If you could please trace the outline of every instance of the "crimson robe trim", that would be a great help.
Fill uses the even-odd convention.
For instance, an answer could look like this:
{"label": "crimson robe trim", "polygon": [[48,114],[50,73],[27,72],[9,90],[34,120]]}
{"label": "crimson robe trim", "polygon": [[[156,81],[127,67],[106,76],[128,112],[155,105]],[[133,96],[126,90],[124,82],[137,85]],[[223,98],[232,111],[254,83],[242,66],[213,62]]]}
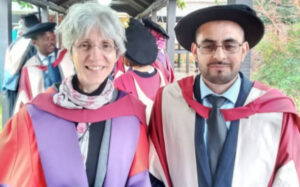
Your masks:
{"label": "crimson robe trim", "polygon": [[[97,122],[113,118],[119,116],[127,116],[134,115],[139,119],[142,124],[146,125],[145,116],[145,112],[144,114],[145,109],[144,105],[134,97],[131,95],[127,95],[110,104],[102,106],[101,108],[95,110],[81,109],[77,109],[71,110],[61,107],[57,105],[53,102],[53,94],[49,93],[44,93],[38,95],[31,103],[41,110],[46,111],[69,121],[80,122],[84,121],[94,123],[92,122]],[[100,113],[103,115],[98,115]],[[132,107],[125,107],[130,106]]]}
{"label": "crimson robe trim", "polygon": [[[266,91],[264,95],[256,99],[245,106],[232,109],[227,109],[222,111],[226,120],[230,121],[239,119],[250,116],[256,113],[271,112],[285,112],[291,114],[295,120],[299,130],[300,128],[300,120],[296,112],[295,107],[291,99],[285,96],[278,91],[279,90],[271,89],[258,82],[255,82],[253,87]],[[158,156],[164,173],[169,186],[171,187],[172,185],[169,169],[166,156],[166,151],[163,132],[164,132],[162,122],[162,103],[163,87],[157,93],[155,103],[153,106],[152,117],[151,117],[149,129],[150,137],[156,150]],[[204,106],[200,104],[194,100],[193,93],[194,78],[195,77],[191,76],[178,81],[178,83],[185,101],[202,117],[207,118],[210,108]]]}
{"label": "crimson robe trim", "polygon": [[[232,109],[220,109],[226,121],[232,121],[237,120],[248,117],[256,113],[277,112],[282,112],[291,113],[297,115],[294,103],[289,97],[285,96],[279,91],[276,89],[268,89],[264,95],[258,98],[246,105],[241,107],[237,107]],[[194,100],[193,95],[193,91],[194,77],[191,76],[185,79],[178,81],[178,83],[181,89],[183,97],[188,104],[201,116],[207,119],[210,111],[210,107],[206,107]],[[260,89],[262,84],[258,82],[254,82],[254,88],[260,87]],[[263,87],[266,88],[268,87]]]}
{"label": "crimson robe trim", "polygon": [[163,132],[162,117],[162,111],[161,113],[162,105],[161,107],[162,102],[162,98],[163,88],[160,88],[157,92],[156,98],[153,107],[149,125],[149,131],[150,137],[156,150],[158,156],[168,183],[169,187],[173,186],[172,185],[167,162],[165,145]]}
{"label": "crimson robe trim", "polygon": [[59,54],[59,55],[57,59],[53,64],[53,67],[55,67],[59,65],[63,59],[66,53],[67,53],[67,49],[62,50]]}

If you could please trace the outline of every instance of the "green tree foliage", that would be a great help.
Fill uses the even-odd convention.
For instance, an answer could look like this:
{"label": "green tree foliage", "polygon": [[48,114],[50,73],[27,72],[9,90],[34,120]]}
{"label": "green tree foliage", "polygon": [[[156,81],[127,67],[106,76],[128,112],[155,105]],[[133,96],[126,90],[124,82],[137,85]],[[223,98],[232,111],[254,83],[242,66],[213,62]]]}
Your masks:
{"label": "green tree foliage", "polygon": [[277,88],[289,96],[295,101],[299,113],[300,115],[300,3],[296,0],[254,0],[254,4],[259,16],[262,18],[265,24],[265,35],[263,39],[255,49],[259,56],[259,64],[257,69],[253,74],[255,79]]}
{"label": "green tree foliage", "polygon": [[280,21],[287,24],[291,24],[296,23],[300,21],[299,11],[295,5],[295,2],[292,0],[255,0],[254,3],[255,6],[259,6],[261,11],[260,17],[262,18],[265,23],[272,23],[273,19],[277,19],[277,21]]}
{"label": "green tree foliage", "polygon": [[287,36],[287,40],[285,41],[273,32],[267,31],[267,32],[264,38],[256,48],[256,49],[260,54],[262,58],[259,70],[254,73],[254,78],[263,82],[270,86],[278,88],[286,94],[293,98],[295,102],[299,113],[300,111],[300,22],[298,23],[287,26],[288,30]]}
{"label": "green tree foliage", "polygon": [[186,6],[186,4],[185,0],[176,0],[176,3],[177,7],[181,9],[182,11]]}
{"label": "green tree foliage", "polygon": [[15,2],[19,4],[22,9],[25,8],[33,8],[33,5],[28,2],[27,2],[20,0],[12,0],[12,2]]}

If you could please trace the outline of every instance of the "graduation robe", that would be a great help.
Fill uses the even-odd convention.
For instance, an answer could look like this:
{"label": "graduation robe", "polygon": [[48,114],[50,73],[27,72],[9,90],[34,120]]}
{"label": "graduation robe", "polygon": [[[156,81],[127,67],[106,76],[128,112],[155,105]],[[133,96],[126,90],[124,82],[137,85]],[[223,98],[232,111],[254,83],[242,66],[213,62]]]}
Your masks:
{"label": "graduation robe", "polygon": [[188,77],[165,87],[165,88],[158,91],[156,100],[154,104],[149,128],[150,138],[150,151],[149,155],[150,173],[160,180],[167,186],[198,186],[202,187],[217,186],[249,187],[258,186],[299,186],[300,172],[300,136],[299,132],[300,122],[299,118],[296,113],[294,104],[291,99],[285,96],[275,89],[271,89],[258,82],[250,83],[241,73],[242,80],[242,84],[235,109],[225,109],[221,110],[226,121],[231,121],[231,125],[228,131],[215,176],[211,176],[206,148],[203,139],[204,119],[207,119],[210,109],[200,104],[195,98],[199,98],[200,89],[199,78]]}
{"label": "graduation robe", "polygon": [[2,96],[3,100],[2,107],[7,109],[3,110],[3,111],[7,111],[7,114],[3,114],[3,120],[6,122],[12,115],[15,104],[17,97],[19,81],[21,70],[26,61],[36,54],[36,50],[30,39],[28,39],[24,37],[20,37],[10,45],[6,52],[5,58],[4,69],[3,81],[2,90]]}
{"label": "graduation robe", "polygon": [[4,72],[3,89],[6,90],[16,91],[18,87],[18,83],[20,75],[20,72],[24,63],[28,60],[34,55],[36,54],[36,50],[31,41],[31,39],[23,38],[25,37],[20,37],[7,49],[5,57]]}
{"label": "graduation robe", "polygon": [[116,63],[114,68],[113,75],[114,79],[118,78],[120,76],[126,72],[131,68],[129,67],[124,64],[123,63],[123,58],[124,57],[120,56]]}
{"label": "graduation robe", "polygon": [[[166,82],[166,84],[173,82],[175,77],[173,68],[170,62],[167,54],[165,50],[159,50],[158,53],[156,60],[150,65],[160,70],[164,77]],[[128,66],[127,66],[124,64],[123,63],[122,57],[120,57],[116,63],[113,75],[115,79],[117,78],[126,72],[130,69],[132,69]]]}
{"label": "graduation robe", "polygon": [[[47,88],[44,87],[44,82],[43,71],[47,70],[47,66],[42,66],[41,63],[36,55],[27,61],[22,70],[21,77],[20,77],[18,94],[15,106],[14,113],[16,113],[22,105],[26,104],[30,101],[40,93],[44,92]],[[66,49],[63,49],[58,52],[56,61],[52,63],[53,67],[57,67],[58,65],[60,75],[62,80],[66,77],[73,75],[75,73],[74,69],[73,64]]]}
{"label": "graduation robe", "polygon": [[[144,106],[136,99],[132,96],[126,95],[109,104],[103,106],[96,110],[90,110],[86,109],[78,110],[72,110],[60,107],[54,104],[52,100],[53,92],[52,87],[49,93],[41,94],[33,100],[32,104],[28,104],[21,108],[17,114],[13,116],[5,127],[0,135],[0,186],[6,184],[12,187],[23,187],[34,186],[41,187],[45,186],[58,187],[58,186],[87,187],[88,183],[84,164],[80,150],[78,140],[75,124],[74,122],[97,122],[105,120],[111,120],[111,124],[107,164],[98,166],[105,169],[105,173],[102,185],[98,186],[117,187],[124,186],[149,187],[150,183],[148,169],[148,142],[147,138],[144,111]],[[96,176],[96,185],[98,176]]]}
{"label": "graduation robe", "polygon": [[152,65],[157,68],[162,72],[168,83],[172,83],[173,82],[175,77],[174,75],[174,71],[170,61],[167,53],[165,49],[161,49],[158,51],[158,55],[156,60]]}
{"label": "graduation robe", "polygon": [[[152,94],[144,92],[141,87],[141,83],[139,81],[139,75],[136,74],[133,70],[129,70],[114,80],[114,86],[120,90],[130,93],[137,98],[146,106],[146,111],[145,109],[146,115],[146,123],[148,124],[149,122],[153,104],[153,99],[146,95],[156,95],[157,89],[151,89]],[[154,76],[158,77],[160,80],[159,85],[153,85],[157,83],[155,83],[151,82],[151,81],[153,77],[149,77],[149,82],[147,78],[147,87],[152,88],[157,88],[162,87],[166,85],[166,81],[161,71],[160,70],[155,68],[157,73]],[[145,81],[142,83],[146,83],[146,79]]]}

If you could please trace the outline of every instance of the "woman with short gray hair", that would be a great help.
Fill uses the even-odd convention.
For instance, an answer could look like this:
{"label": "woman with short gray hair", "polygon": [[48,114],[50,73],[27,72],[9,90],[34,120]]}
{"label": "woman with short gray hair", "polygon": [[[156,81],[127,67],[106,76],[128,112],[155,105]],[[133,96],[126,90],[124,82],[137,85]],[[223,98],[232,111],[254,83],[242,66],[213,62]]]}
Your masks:
{"label": "woman with short gray hair", "polygon": [[125,39],[125,33],[121,23],[116,14],[110,8],[91,2],[73,5],[58,29],[62,36],[64,46],[68,49],[76,71],[75,75],[67,78],[59,85],[53,86],[44,93],[37,96],[32,102],[21,109],[9,122],[0,135],[0,184],[6,184],[10,186],[68,186],[72,187],[103,186],[115,187],[126,186],[150,186],[148,167],[148,143],[146,131],[144,106],[134,97],[114,88],[112,81],[108,78],[118,57],[125,51],[124,43]]}
{"label": "woman with short gray hair", "polygon": [[95,3],[91,2],[89,2],[82,4],[76,4],[70,7],[68,14],[58,28],[57,31],[62,34],[62,39],[64,47],[71,51],[72,46],[75,42],[76,39],[80,38],[84,35],[88,33],[93,27],[99,29],[105,38],[109,38],[114,41],[117,49],[117,55],[119,56],[125,52],[125,43],[124,45],[125,37],[125,31],[117,15],[111,8],[104,6],[95,6]]}

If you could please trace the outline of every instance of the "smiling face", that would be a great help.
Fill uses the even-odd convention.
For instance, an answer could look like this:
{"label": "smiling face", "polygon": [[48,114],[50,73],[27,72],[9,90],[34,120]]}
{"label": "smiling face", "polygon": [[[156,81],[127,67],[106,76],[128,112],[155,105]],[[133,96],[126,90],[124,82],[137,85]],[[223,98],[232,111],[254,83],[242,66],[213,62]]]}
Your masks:
{"label": "smiling face", "polygon": [[56,37],[53,31],[48,31],[41,34],[37,35],[36,39],[31,40],[39,52],[45,56],[47,56],[51,53],[54,52],[56,45]]}
{"label": "smiling face", "polygon": [[79,82],[79,88],[86,93],[90,93],[97,89],[104,80],[109,76],[113,69],[114,65],[117,60],[117,54],[115,45],[113,40],[105,38],[98,29],[93,28],[90,32],[85,34],[82,38],[78,39],[74,44],[71,51],[72,51],[71,56],[73,62],[76,70]]}
{"label": "smiling face", "polygon": [[[212,84],[216,84],[220,85],[227,84],[235,80],[238,74],[241,65],[249,49],[248,43],[244,41],[244,33],[242,28],[238,24],[231,21],[212,21],[204,24],[199,27],[197,31],[196,40],[197,46],[194,42],[191,47],[193,53],[198,62],[200,71],[204,81]],[[227,48],[230,50],[230,44],[234,44],[238,45],[238,49],[234,53],[230,53],[222,48],[221,45],[226,46],[223,48]],[[206,48],[199,49],[202,47],[207,47],[208,50],[210,46],[217,46],[217,48],[210,53],[205,53]]]}

